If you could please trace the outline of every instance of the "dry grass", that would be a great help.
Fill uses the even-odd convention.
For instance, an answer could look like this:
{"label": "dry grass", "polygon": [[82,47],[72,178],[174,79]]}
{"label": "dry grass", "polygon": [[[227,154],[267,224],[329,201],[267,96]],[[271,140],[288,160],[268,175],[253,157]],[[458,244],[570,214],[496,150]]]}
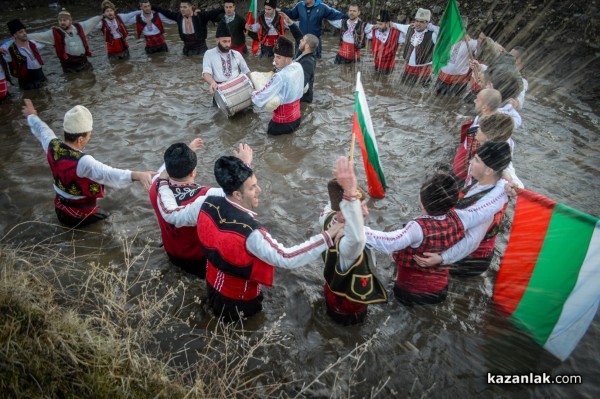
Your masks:
{"label": "dry grass", "polygon": [[[102,265],[97,261],[100,250],[77,251],[82,244],[49,239],[29,246],[2,243],[6,237],[0,243],[0,390],[5,398],[241,398],[333,396],[352,398],[355,387],[365,381],[357,380],[356,373],[364,365],[364,356],[376,340],[375,336],[326,367],[318,374],[307,379],[306,373],[295,373],[270,359],[270,353],[287,353],[287,338],[280,328],[282,318],[258,333],[245,331],[242,324],[226,324],[216,321],[201,329],[194,327],[194,314],[189,307],[198,303],[198,298],[190,298],[189,289],[181,281],[176,287],[164,286],[159,272],[147,268],[149,246],[134,250],[130,240],[123,240],[123,264]],[[185,348],[176,354],[161,350],[161,338],[185,327],[190,337],[190,349]],[[371,397],[379,396],[385,386],[387,380],[371,389]]]}

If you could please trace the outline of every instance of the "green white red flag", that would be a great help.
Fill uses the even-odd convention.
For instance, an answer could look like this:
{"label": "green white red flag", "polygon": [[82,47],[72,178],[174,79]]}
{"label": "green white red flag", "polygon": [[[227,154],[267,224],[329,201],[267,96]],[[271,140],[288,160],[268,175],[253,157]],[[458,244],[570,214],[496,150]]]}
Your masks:
{"label": "green white red flag", "polygon": [[499,311],[510,319],[519,327],[529,333],[533,340],[563,361],[569,356],[585,333],[596,314],[600,301],[600,223],[599,219],[524,189],[519,193],[509,240],[498,274],[494,295],[494,300]]}
{"label": "green white red flag", "polygon": [[[251,25],[257,22],[258,21],[257,0],[252,0],[250,4],[248,13],[246,18],[247,24]],[[257,40],[253,40],[251,51],[252,49],[252,54],[255,55],[258,53],[259,46],[259,42]]]}
{"label": "green white red flag", "polygon": [[355,96],[355,104],[352,130],[359,142],[361,147],[363,161],[366,173],[369,196],[376,198],[383,198],[385,195],[386,184],[379,156],[376,140],[369,109],[363,87],[360,78],[360,72],[358,72]]}
{"label": "green white red flag", "polygon": [[433,55],[432,64],[433,73],[438,74],[441,69],[449,63],[452,46],[464,38],[465,30],[457,5],[456,0],[449,0],[441,20],[440,23],[440,28],[437,37]]}

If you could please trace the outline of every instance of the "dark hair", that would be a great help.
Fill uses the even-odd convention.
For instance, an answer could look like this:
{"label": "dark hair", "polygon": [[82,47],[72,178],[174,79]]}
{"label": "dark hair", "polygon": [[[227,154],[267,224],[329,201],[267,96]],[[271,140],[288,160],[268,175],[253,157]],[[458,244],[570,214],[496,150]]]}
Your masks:
{"label": "dark hair", "polygon": [[505,64],[496,64],[489,67],[484,73],[484,82],[491,82],[494,88],[500,92],[502,96],[502,101],[504,102],[511,98],[516,98],[522,90],[523,85],[521,76],[515,68]]}
{"label": "dark hair", "polygon": [[436,174],[421,185],[420,194],[421,203],[428,214],[432,216],[440,216],[445,214],[455,207],[458,200],[458,186],[455,180],[448,174]]}
{"label": "dark hair", "polygon": [[189,0],[180,0],[180,3],[186,3],[192,6],[192,7],[194,6],[193,1]]}
{"label": "dark hair", "polygon": [[494,114],[481,117],[479,121],[479,127],[483,133],[487,137],[489,141],[501,142],[506,141],[512,136],[514,129],[514,122],[512,116],[499,112],[492,113]]}
{"label": "dark hair", "polygon": [[230,3],[235,4],[235,0],[224,0],[223,3],[223,4],[228,3]]}
{"label": "dark hair", "polygon": [[360,5],[356,2],[353,2],[348,5],[348,9],[353,6],[358,8],[359,12],[361,9]]}
{"label": "dark hair", "polygon": [[89,132],[79,133],[69,133],[65,131],[64,132],[64,140],[67,142],[74,142],[80,137],[86,137]]}
{"label": "dark hair", "polygon": [[[338,182],[336,178],[329,181],[327,186],[328,190],[331,209],[335,211],[341,211],[340,204],[343,198],[344,190]],[[366,200],[366,193],[361,187],[357,187],[357,198],[361,201]]]}
{"label": "dark hair", "polygon": [[245,181],[254,174],[253,170],[237,157],[231,156],[222,156],[215,162],[214,169],[214,174],[217,182],[227,195],[231,195],[234,191],[238,191]]}
{"label": "dark hair", "polygon": [[164,159],[166,170],[170,177],[177,179],[182,179],[189,175],[197,167],[197,157],[194,151],[189,146],[184,143],[174,143],[164,152]]}
{"label": "dark hair", "polygon": [[486,166],[494,170],[496,177],[500,177],[503,171],[511,163],[511,151],[510,146],[506,141],[502,142],[498,142],[488,141],[479,147],[476,152],[479,157]]}

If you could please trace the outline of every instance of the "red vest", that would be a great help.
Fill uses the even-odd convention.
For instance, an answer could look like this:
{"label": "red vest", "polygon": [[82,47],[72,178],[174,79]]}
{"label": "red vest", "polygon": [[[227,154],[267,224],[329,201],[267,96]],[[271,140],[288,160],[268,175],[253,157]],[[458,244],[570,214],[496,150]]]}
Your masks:
{"label": "red vest", "polygon": [[[114,45],[115,41],[107,22],[105,18],[102,18],[101,23],[101,30],[104,34],[106,43],[110,54],[110,47]],[[129,47],[125,39],[127,38],[128,32],[126,27],[119,15],[114,15],[117,22],[117,29],[118,33],[122,36],[122,40],[126,50]]]}
{"label": "red vest", "polygon": [[439,220],[432,217],[421,216],[413,220],[422,228],[424,237],[420,246],[416,248],[409,247],[392,254],[398,266],[398,271],[396,285],[402,290],[416,294],[433,293],[443,290],[448,284],[448,271],[447,267],[435,268],[422,268],[415,263],[413,255],[421,255],[425,252],[441,252],[453,245],[464,237],[464,228],[455,211],[453,210],[446,214],[445,220]]}
{"label": "red vest", "polygon": [[[492,254],[494,249],[497,235],[499,231],[501,222],[509,202],[507,202],[500,211],[495,214],[493,220],[488,229],[478,248],[470,254],[469,253],[468,258],[485,258]],[[472,185],[459,192],[459,200],[456,208],[460,209],[464,209],[470,206],[476,202],[494,188],[491,188],[469,197],[464,197]]]}
{"label": "red vest", "polygon": [[165,250],[168,254],[182,259],[199,260],[205,259],[198,237],[196,226],[187,226],[179,228],[165,221],[159,211],[158,196],[158,190],[163,185],[167,185],[172,191],[178,206],[184,206],[192,202],[199,197],[205,195],[210,187],[202,187],[194,183],[180,184],[170,183],[164,180],[157,179],[149,191],[150,200],[157,217]]}
{"label": "red vest", "polygon": [[[52,31],[54,39],[54,44],[57,55],[59,59],[67,60],[70,56],[66,53],[65,46],[65,39],[66,33],[61,29],[57,27],[53,27]],[[78,23],[73,21],[73,26],[76,28],[78,36],[81,38],[85,51],[85,56],[89,57],[93,55],[92,54],[89,49],[87,39],[84,32],[83,27]]]}
{"label": "red vest", "polygon": [[[9,46],[8,50],[11,57],[10,67],[10,71],[11,75],[19,79],[25,79],[28,73],[27,64],[27,58],[20,53],[17,47],[15,41]],[[42,59],[37,49],[37,47],[32,41],[28,41],[29,46],[33,54],[38,62],[43,65]]]}
{"label": "red vest", "polygon": [[246,241],[248,237],[254,230],[263,228],[248,213],[222,197],[208,197],[202,205],[199,215],[197,227],[200,244],[207,258],[207,267],[206,280],[216,291],[228,298],[248,301],[256,298],[260,292],[260,284],[271,286],[274,274],[274,267],[257,258],[246,250]]}
{"label": "red vest", "polygon": [[458,177],[462,179],[466,179],[468,172],[469,163],[475,154],[478,147],[478,143],[475,137],[478,127],[478,125],[473,126],[473,119],[471,119],[461,126],[461,143],[458,148],[453,163],[453,173]]}
{"label": "red vest", "polygon": [[393,27],[390,27],[390,32],[385,43],[381,42],[376,36],[376,28],[373,29],[372,36],[372,54],[373,52],[375,66],[379,69],[387,70],[389,71],[394,69],[396,53],[399,45],[398,40],[401,32]]}
{"label": "red vest", "polygon": [[411,43],[411,38],[415,31],[412,26],[408,31],[406,36],[406,44],[404,50],[403,57],[408,65],[409,58],[413,50],[416,52],[415,57],[415,65],[421,65],[426,64],[432,61],[433,52],[434,44],[432,39],[433,31],[427,31],[424,35],[422,42],[418,46],[414,47]]}
{"label": "red vest", "polygon": [[95,198],[100,198],[104,196],[104,189],[103,185],[88,178],[80,178],[76,173],[78,161],[86,154],[71,148],[56,138],[50,141],[47,154],[47,158],[53,177],[54,183],[58,188],[66,193],[76,196],[83,196]]}
{"label": "red vest", "polygon": [[[146,26],[146,22],[144,18],[142,18],[142,12],[140,12],[136,17],[136,21],[137,37],[140,37],[145,26]],[[153,16],[151,20],[154,25],[158,28],[161,34],[164,34],[164,28],[161,20],[158,13],[157,12],[153,12]]]}

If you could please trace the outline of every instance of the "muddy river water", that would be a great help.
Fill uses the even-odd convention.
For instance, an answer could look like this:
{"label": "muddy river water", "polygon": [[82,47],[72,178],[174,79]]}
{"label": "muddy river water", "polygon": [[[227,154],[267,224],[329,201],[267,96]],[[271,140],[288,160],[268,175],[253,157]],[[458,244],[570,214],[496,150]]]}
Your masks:
{"label": "muddy river water", "polygon": [[[211,167],[218,156],[230,153],[239,142],[247,142],[254,150],[254,165],[262,191],[258,218],[279,241],[291,246],[318,232],[318,214],[327,199],[326,186],[336,156],[349,154],[356,68],[333,65],[336,38],[325,36],[324,57],[317,64],[314,103],[302,106],[303,120],[299,130],[288,136],[270,137],[265,134],[269,113],[250,111],[229,120],[215,109],[201,76],[201,58],[181,56],[181,44],[174,25],[167,25],[170,53],[147,57],[141,41],[130,38],[130,60],[109,63],[99,32],[89,36],[95,72],[64,76],[52,48],[43,48],[44,69],[49,81],[44,89],[25,93],[11,87],[14,96],[0,105],[0,139],[5,150],[0,162],[3,173],[0,195],[0,234],[6,242],[29,243],[47,239],[72,241],[74,235],[59,235],[66,230],[56,224],[49,168],[38,142],[31,134],[20,111],[23,96],[31,98],[41,117],[61,136],[63,113],[76,104],[84,104],[94,114],[94,135],[86,150],[109,165],[139,170],[157,170],[164,151],[171,143],[202,137],[206,145],[199,151],[198,182],[215,185]],[[392,299],[385,305],[371,306],[366,323],[356,327],[339,327],[326,316],[322,288],[322,262],[318,260],[304,268],[277,272],[274,287],[266,291],[263,314],[249,321],[246,328],[258,330],[282,318],[281,331],[288,339],[288,350],[271,353],[272,363],[296,370],[296,378],[307,380],[377,332],[379,336],[364,358],[366,363],[356,374],[356,380],[365,380],[351,391],[355,397],[369,397],[372,387],[389,378],[381,397],[600,397],[600,322],[598,316],[570,358],[562,363],[543,351],[495,312],[491,298],[498,264],[480,278],[451,281],[449,299],[441,305],[408,308]],[[367,224],[378,229],[395,229],[418,214],[417,192],[424,179],[433,172],[448,169],[458,143],[459,127],[472,113],[471,104],[435,98],[430,91],[421,88],[410,90],[399,85],[399,71],[388,77],[377,77],[367,56],[360,65],[389,190],[383,200],[369,200],[370,213]],[[515,133],[515,168],[527,188],[595,216],[600,214],[600,151],[598,106],[580,102],[571,88],[560,86],[560,80],[541,80],[530,70],[530,89],[522,115],[523,127]],[[109,189],[100,206],[111,214],[108,221],[75,234],[77,245],[97,252],[100,264],[122,263],[124,239],[131,243],[133,252],[147,245],[156,249],[147,256],[147,267],[161,271],[164,284],[176,284],[179,279],[193,280],[170,266],[160,244],[160,232],[146,193],[139,184],[122,190]],[[512,373],[546,372],[552,375],[581,374],[581,385],[488,385],[487,372]],[[19,15],[31,31],[48,27],[55,22],[56,11],[41,8]],[[389,256],[378,255],[378,272],[391,293],[394,270]],[[248,57],[250,70],[269,71],[270,61]],[[194,315],[199,327],[211,316],[200,306]],[[93,15],[89,8],[71,9],[77,19]],[[174,351],[184,344],[183,340],[164,337]],[[499,247],[503,251],[510,226],[506,222]],[[313,394],[320,396],[339,395],[324,387]],[[192,295],[204,296],[203,282],[198,284]],[[17,14],[0,15],[1,27]],[[364,170],[359,162],[358,177],[364,183]],[[185,338],[184,329],[173,334]]]}

